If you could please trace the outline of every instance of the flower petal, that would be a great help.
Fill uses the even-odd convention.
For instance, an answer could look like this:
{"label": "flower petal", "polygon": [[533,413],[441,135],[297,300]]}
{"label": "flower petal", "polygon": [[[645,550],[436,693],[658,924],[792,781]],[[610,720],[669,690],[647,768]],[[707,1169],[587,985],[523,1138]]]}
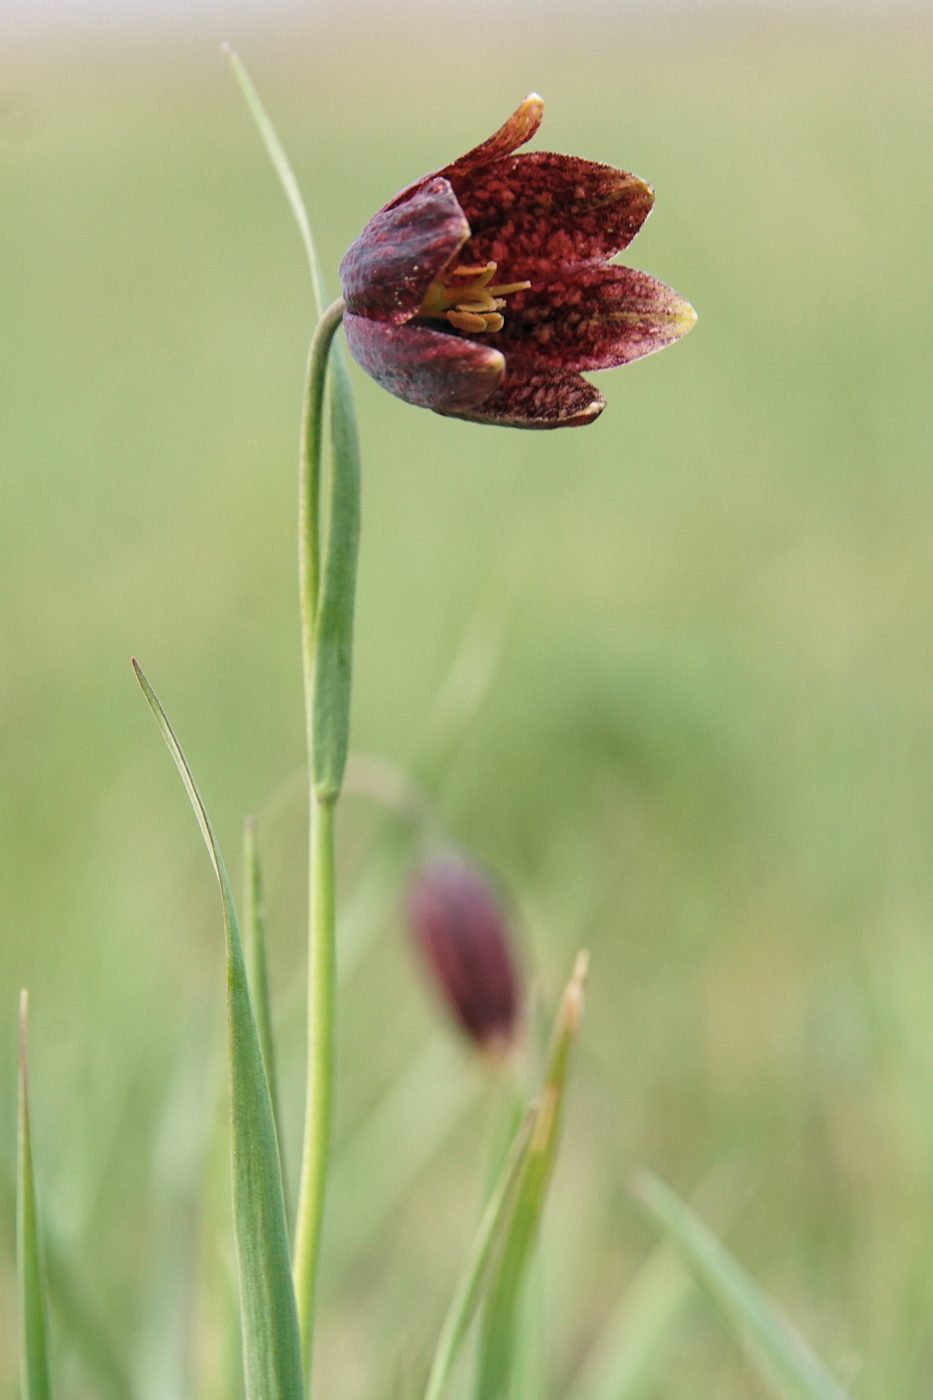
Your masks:
{"label": "flower petal", "polygon": [[599,370],[622,365],[666,347],[687,333],[696,321],[695,310],[672,289],[648,275],[629,268],[609,265],[568,268],[561,276],[510,297],[503,330],[484,336],[484,343],[498,347],[506,357],[509,369],[527,372],[557,367],[579,370]]}
{"label": "flower petal", "polygon": [[509,282],[553,274],[565,265],[607,259],[627,246],[639,231],[652,206],[655,192],[636,175],[602,164],[546,151],[513,156],[464,177],[451,171],[451,183],[470,226],[471,238],[462,255],[467,264],[481,264],[491,259],[498,264],[497,281]]}
{"label": "flower petal", "polygon": [[536,429],[548,429],[569,426],[581,426],[595,421],[605,406],[605,399],[595,387],[573,372],[514,373],[510,367],[496,392],[475,410],[437,410],[449,416],[492,425]]}
{"label": "flower petal", "polygon": [[530,93],[503,125],[486,141],[448,165],[435,172],[435,176],[424,176],[398,193],[385,207],[385,211],[392,210],[405,201],[427,181],[437,176],[448,177],[452,181],[465,175],[471,170],[487,164],[491,161],[507,156],[531,139],[540,125],[543,117],[543,101],[537,93]]}
{"label": "flower petal", "polygon": [[349,312],[401,324],[418,310],[431,283],[441,273],[469,237],[469,225],[449,182],[442,177],[429,180],[401,205],[377,213],[350,247],[340,264],[339,276]]}
{"label": "flower petal", "polygon": [[492,395],[503,375],[505,362],[501,353],[488,345],[411,323],[397,325],[347,313],[343,319],[348,350],[361,368],[392,394],[416,406],[454,414],[477,407]]}
{"label": "flower petal", "polygon": [[454,183],[469,171],[486,165],[509,155],[533,137],[542,121],[544,106],[543,101],[537,93],[529,93],[519,107],[495,133],[484,142],[439,171]]}

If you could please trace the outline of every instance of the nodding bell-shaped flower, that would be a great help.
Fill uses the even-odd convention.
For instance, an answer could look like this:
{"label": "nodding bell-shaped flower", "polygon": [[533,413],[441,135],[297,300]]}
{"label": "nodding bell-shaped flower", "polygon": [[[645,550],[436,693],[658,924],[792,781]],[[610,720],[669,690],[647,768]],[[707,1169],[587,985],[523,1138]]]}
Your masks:
{"label": "nodding bell-shaped flower", "polygon": [[503,905],[492,883],[476,865],[455,852],[444,852],[429,859],[416,871],[408,890],[408,911],[415,943],[438,991],[465,1033],[482,1049],[503,1051],[514,1041],[519,1021],[519,982],[509,946]]}
{"label": "nodding bell-shaped flower", "polygon": [[551,152],[514,153],[535,134],[543,115],[543,101],[533,93],[491,138],[449,165],[403,190],[372,219],[344,256],[340,267],[347,346],[356,362],[383,387],[411,404],[472,421],[525,428],[576,426],[594,421],[605,405],[604,397],[579,372],[617,367],[665,347],[683,336],[697,320],[692,307],[670,288],[646,274],[608,262],[632,241],[653,205],[653,189],[637,177],[609,166]]}

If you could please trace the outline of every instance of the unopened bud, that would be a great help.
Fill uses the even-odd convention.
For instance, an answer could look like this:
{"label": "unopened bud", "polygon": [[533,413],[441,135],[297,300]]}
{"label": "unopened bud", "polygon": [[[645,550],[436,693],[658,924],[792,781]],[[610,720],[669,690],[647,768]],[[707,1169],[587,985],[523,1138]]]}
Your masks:
{"label": "unopened bud", "polygon": [[519,1012],[518,978],[509,945],[503,908],[494,886],[476,865],[452,851],[429,859],[416,873],[409,888],[408,908],[416,944],[439,991],[467,1035],[482,1048],[503,1049],[514,1040]]}

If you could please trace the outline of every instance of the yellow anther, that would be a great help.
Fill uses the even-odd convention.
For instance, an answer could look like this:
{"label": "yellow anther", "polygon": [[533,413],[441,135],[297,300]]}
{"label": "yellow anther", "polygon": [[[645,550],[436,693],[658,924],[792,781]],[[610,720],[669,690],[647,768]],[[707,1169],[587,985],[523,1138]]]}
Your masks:
{"label": "yellow anther", "polygon": [[[491,297],[487,296],[467,303],[457,303],[456,310],[477,313],[482,313],[495,310],[497,305],[496,301]],[[505,305],[504,300],[500,304]]]}
{"label": "yellow anther", "polygon": [[495,262],[490,261],[486,264],[474,267],[457,267],[448,275],[455,276],[465,276],[480,279],[478,285],[482,286],[490,280],[495,273],[497,266]]}
{"label": "yellow anther", "polygon": [[487,329],[485,316],[468,312],[458,311],[448,311],[445,318],[456,328],[468,332],[482,332]]}
{"label": "yellow anther", "polygon": [[[489,286],[497,269],[497,263],[491,260],[481,266],[457,266],[431,283],[417,315],[430,319],[444,317],[454,328],[471,333],[491,333],[501,330],[505,320],[499,313],[506,305],[505,297],[512,293],[528,289],[531,284],[525,281],[499,286]],[[455,282],[454,279],[470,279]]]}

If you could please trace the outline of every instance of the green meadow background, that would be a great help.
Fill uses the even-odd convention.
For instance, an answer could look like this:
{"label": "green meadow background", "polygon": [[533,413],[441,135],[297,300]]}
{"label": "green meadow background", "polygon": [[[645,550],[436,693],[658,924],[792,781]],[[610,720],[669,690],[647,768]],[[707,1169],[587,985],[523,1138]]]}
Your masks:
{"label": "green meadow background", "polygon": [[[632,168],[657,187],[657,207],[626,257],[693,300],[700,322],[677,348],[598,379],[609,406],[595,427],[563,435],[493,431],[410,409],[355,373],[366,471],[352,749],[401,769],[434,795],[446,835],[490,866],[509,893],[535,1020],[550,1008],[581,944],[592,952],[588,1005],[534,1298],[547,1320],[527,1396],[560,1397],[656,1237],[626,1190],[631,1169],[648,1165],[686,1195],[718,1169],[736,1182],[729,1243],[860,1400],[929,1395],[933,1368],[933,26],[919,11],[849,11],[392,13],[288,27],[7,45],[0,61],[0,1381],[0,1397],[18,1394],[10,1181],[14,1156],[16,993],[30,987],[34,1148],[51,1243],[72,1272],[71,1312],[96,1308],[126,1360],[127,1377],[95,1380],[61,1306],[52,1313],[58,1400],[235,1400],[238,1390],[224,1131],[222,928],[212,876],[190,809],[128,665],[137,655],[174,720],[236,871],[244,813],[256,813],[266,873],[291,1183],[300,1143],[304,872],[294,506],[298,413],[312,307],[299,239],[217,45],[236,41],[282,133],[305,191],[332,289],[341,252],[394,190],[485,137],[532,87],[548,102],[540,145]],[[331,1400],[386,1400],[423,1367],[477,1215],[497,1112],[495,1086],[437,1014],[408,952],[399,891],[422,836],[372,797],[399,784],[395,769],[357,762],[339,827],[343,955],[337,1145],[318,1360],[319,1393]],[[645,1400],[752,1400],[767,1393],[700,1298],[687,1311]]]}

